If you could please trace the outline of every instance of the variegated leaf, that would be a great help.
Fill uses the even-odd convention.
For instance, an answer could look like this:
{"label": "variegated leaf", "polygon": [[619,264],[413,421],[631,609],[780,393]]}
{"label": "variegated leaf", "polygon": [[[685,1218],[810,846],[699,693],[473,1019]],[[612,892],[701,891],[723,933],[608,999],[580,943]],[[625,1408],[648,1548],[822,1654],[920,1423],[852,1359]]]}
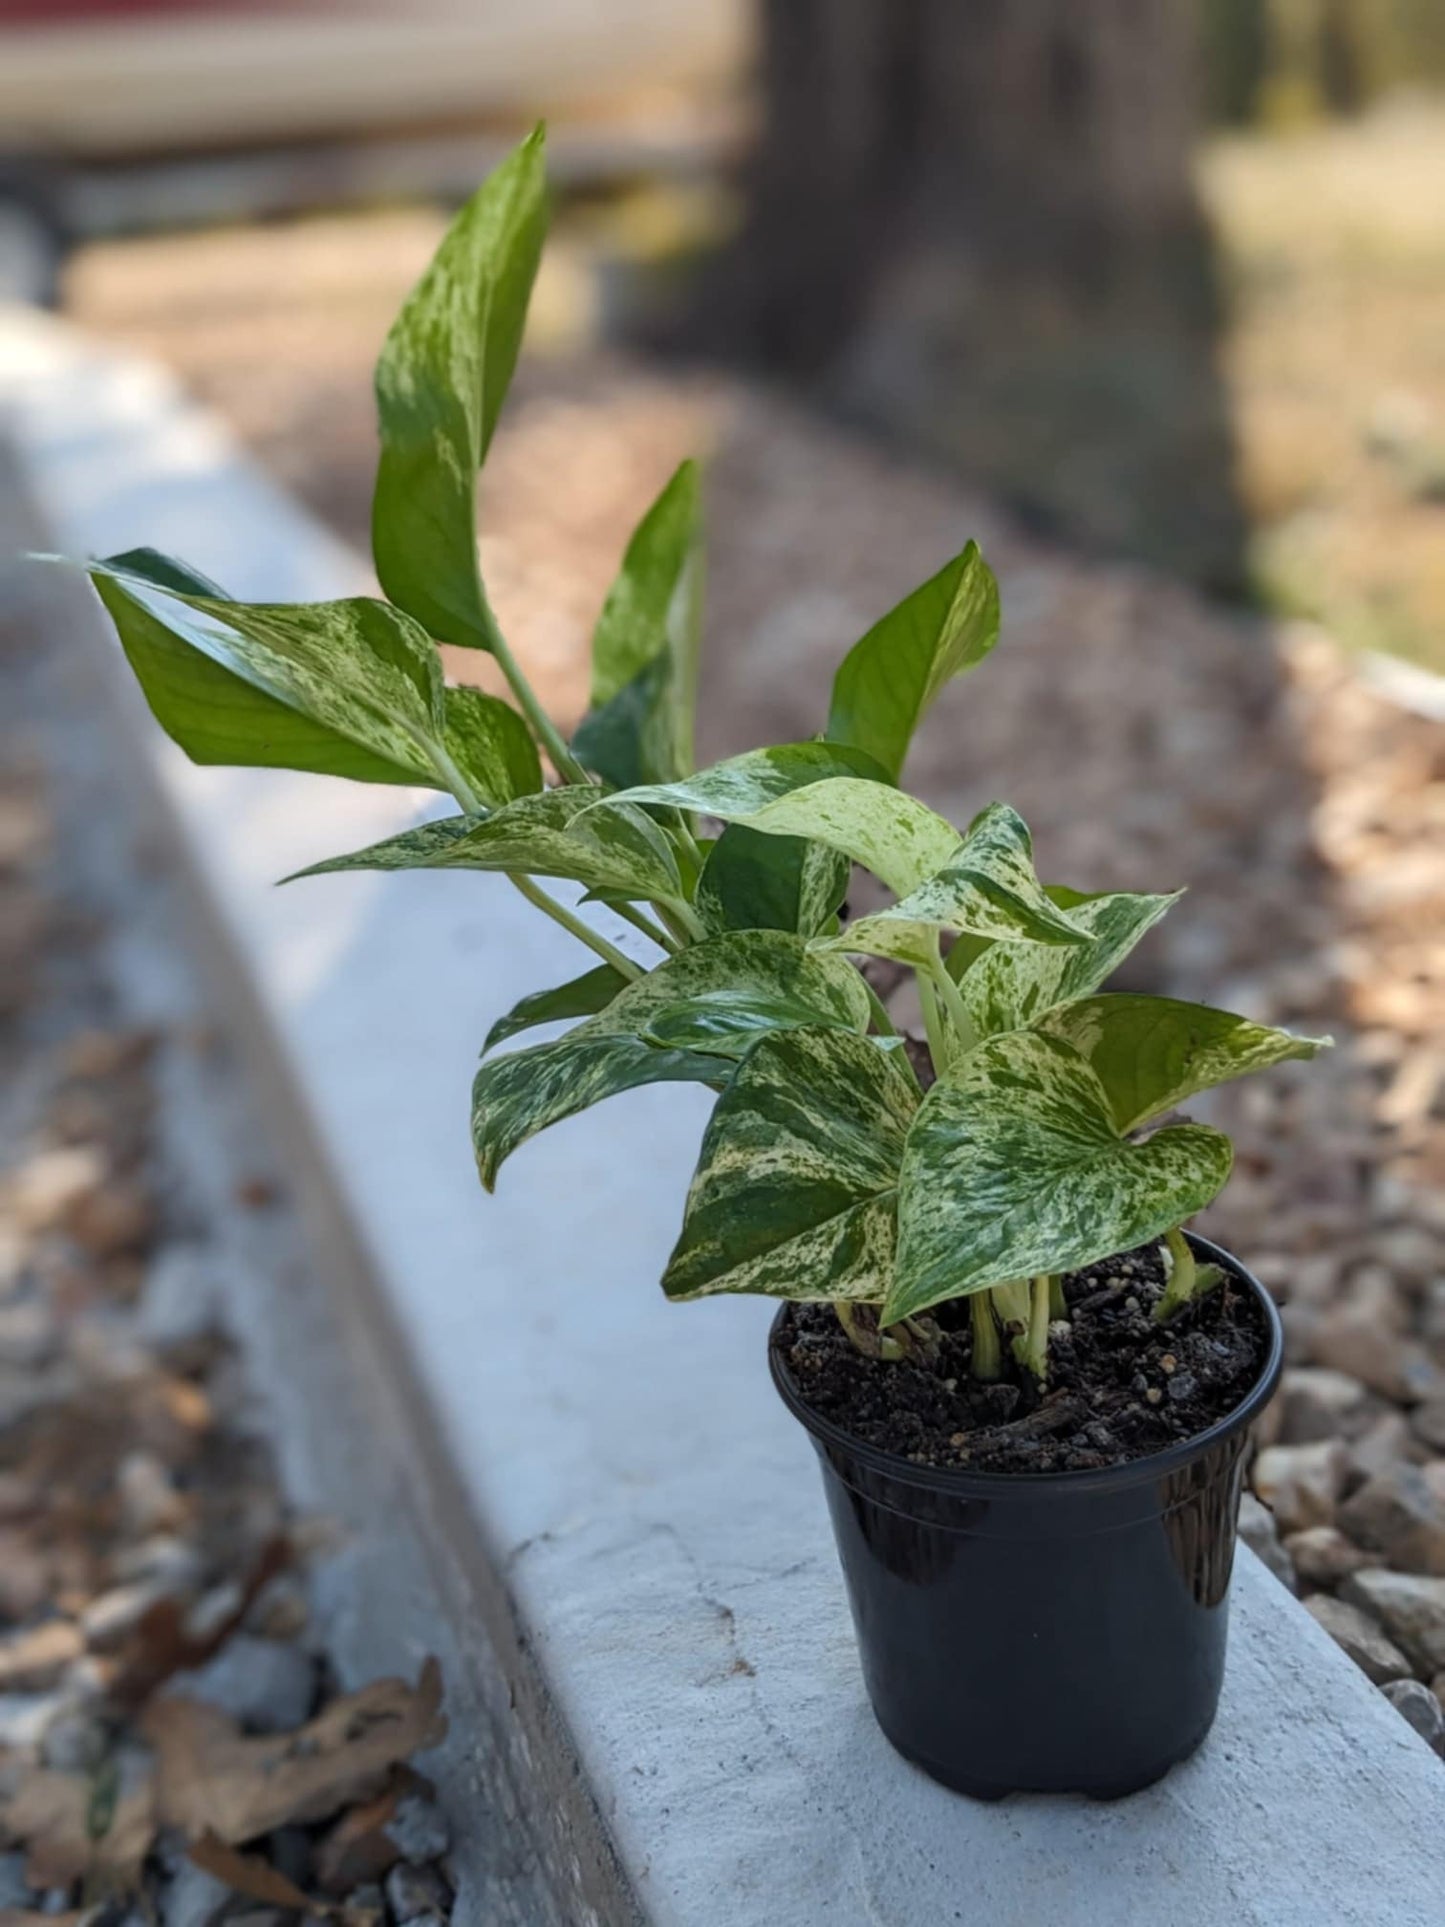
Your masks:
{"label": "variegated leaf", "polygon": [[859,777],[888,785],[887,773],[866,752],[818,739],[748,751],[672,783],[640,786],[624,793],[631,802],[668,804],[728,821],[746,821],[795,790],[835,777]]}
{"label": "variegated leaf", "polygon": [[591,708],[573,740],[574,753],[607,780],[619,786],[681,777],[693,768],[693,726],[702,608],[701,502],[697,467],[689,460],[675,472],[634,532],[595,629],[592,646]]}
{"label": "variegated leaf", "polygon": [[567,878],[620,898],[645,900],[681,895],[682,886],[671,847],[659,827],[641,810],[607,802],[596,808],[597,790],[581,785],[522,797],[485,818],[460,816],[418,826],[362,850],[323,861],[297,874],[307,876],[359,869],[381,870],[457,868]]}
{"label": "variegated leaf", "polygon": [[994,803],[981,812],[944,867],[886,910],[857,920],[819,947],[890,957],[925,969],[937,956],[939,931],[968,933],[1010,944],[1078,948],[1086,939],[1068,915],[1049,900],[1033,872],[1031,837],[1021,818],[1009,806]]}
{"label": "variegated leaf", "polygon": [[998,641],[1000,613],[997,583],[973,541],[959,555],[885,616],[854,646],[838,669],[833,686],[827,733],[829,741],[851,744],[869,752],[897,781],[915,728],[946,682],[982,662]]}
{"label": "variegated leaf", "polygon": [[851,996],[837,998],[830,1017],[817,995],[805,1001],[795,993],[726,988],[662,1007],[648,1022],[645,1033],[649,1041],[669,1048],[694,1050],[738,1059],[745,1054],[765,1031],[827,1022],[828,1027],[854,1032],[861,1029],[862,1006]]}
{"label": "variegated leaf", "polygon": [[[874,872],[900,897],[944,866],[962,841],[959,831],[920,802],[888,784],[864,752],[819,742],[752,752],[675,784],[642,786],[620,793],[626,800],[641,803],[671,803],[769,834],[801,837],[823,843]],[[860,774],[832,773],[809,781],[805,773],[849,760],[865,767]]]}
{"label": "variegated leaf", "polygon": [[523,795],[539,792],[544,784],[537,747],[522,716],[506,702],[473,687],[458,686],[444,691],[446,752],[479,800],[490,809],[497,809]]}
{"label": "variegated leaf", "polygon": [[249,604],[161,586],[155,565],[136,571],[118,561],[92,564],[90,572],[153,711],[167,732],[198,762],[294,767],[376,781],[439,784],[435,759],[446,730],[445,694],[437,651],[408,616],[375,599],[359,598],[320,604]]}
{"label": "variegated leaf", "polygon": [[1289,1059],[1309,1059],[1332,1040],[1300,1037],[1207,1006],[1141,994],[1107,993],[1059,1006],[1041,1019],[1041,1029],[1066,1041],[1088,1061],[1107,1092],[1115,1125],[1121,1133],[1135,1129],[1205,1089]]}
{"label": "variegated leaf", "polygon": [[604,1010],[630,981],[611,965],[605,963],[560,986],[523,997],[490,1028],[483,1046],[484,1054],[503,1042],[531,1028],[555,1022],[592,1016]]}
{"label": "variegated leaf", "polygon": [[986,1037],[1033,1024],[1051,1007],[1087,995],[1098,987],[1178,899],[1178,895],[1107,894],[1086,896],[1051,885],[1045,894],[1064,910],[1072,927],[1086,934],[1087,941],[1066,946],[1023,946],[1015,944],[987,944],[972,952],[962,944],[949,953],[948,968],[958,981],[963,1003],[979,1034]]}
{"label": "variegated leaf", "polygon": [[779,928],[812,937],[831,924],[847,890],[850,871],[849,858],[828,846],[798,838],[765,835],[738,823],[727,826],[708,854],[699,877],[694,906],[710,929]]}
{"label": "variegated leaf", "polygon": [[622,991],[601,1011],[559,1039],[487,1060],[476,1077],[473,1096],[473,1138],[483,1179],[490,1190],[501,1162],[530,1135],[614,1093],[644,1083],[682,1079],[720,1084],[732,1068],[714,1040],[706,1050],[671,1049],[648,1041],[649,1029],[662,1013],[733,1002],[730,1013],[735,1022],[746,1018],[745,998],[751,1001],[759,1036],[778,1022],[849,1025],[861,1033],[869,1019],[868,997],[856,971],[839,958],[811,956],[801,938],[770,930],[730,933],[692,945]]}
{"label": "variegated leaf", "polygon": [[418,619],[432,636],[467,646],[490,648],[491,632],[477,560],[475,486],[516,362],[546,226],[544,136],[539,127],[494,171],[452,222],[432,261],[394,320],[376,369],[376,390],[382,447],[372,511],[372,541],[377,574],[389,599]]}
{"label": "variegated leaf", "polygon": [[1163,1128],[1139,1144],[1121,1136],[1103,1082],[1085,1058],[1062,1038],[1024,1030],[991,1039],[964,1057],[928,1093],[908,1137],[900,1180],[897,1270],[883,1313],[888,1323],[1011,1278],[1073,1270],[1159,1236],[1210,1202],[1227,1180],[1233,1156],[1229,1140],[1217,1131],[1191,1123]]}
{"label": "variegated leaf", "polygon": [[713,1112],[689,1192],[683,1229],[664,1276],[663,1288],[671,1298],[692,1298],[725,1292],[749,1292],[796,1299],[881,1301],[888,1288],[893,1266],[896,1186],[904,1139],[918,1102],[917,1089],[895,1053],[881,1050],[874,1041],[843,1032],[800,1029],[769,1035],[751,1049]]}

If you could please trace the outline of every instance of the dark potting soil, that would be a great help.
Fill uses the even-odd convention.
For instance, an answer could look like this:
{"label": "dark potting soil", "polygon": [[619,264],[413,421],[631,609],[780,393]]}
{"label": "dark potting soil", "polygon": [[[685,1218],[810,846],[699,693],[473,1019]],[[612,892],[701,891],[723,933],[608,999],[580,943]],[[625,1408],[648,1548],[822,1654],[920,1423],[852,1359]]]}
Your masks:
{"label": "dark potting soil", "polygon": [[1254,1293],[1230,1271],[1213,1291],[1163,1326],[1150,1315],[1165,1285],[1160,1248],[1154,1244],[1098,1263],[1063,1279],[1071,1322],[1054,1326],[1049,1343],[1049,1379],[1041,1396],[1028,1375],[1019,1375],[1005,1343],[1006,1378],[988,1385],[972,1379],[970,1323],[966,1300],[940,1306],[934,1315],[943,1335],[939,1357],[931,1363],[867,1359],[851,1344],[830,1306],[813,1304],[791,1306],[781,1343],[782,1358],[807,1406],[864,1443],[925,1465],[1004,1473],[1043,1473],[1102,1468],[1130,1462],[1205,1431],[1237,1406],[1257,1382],[1266,1360],[1269,1332]]}

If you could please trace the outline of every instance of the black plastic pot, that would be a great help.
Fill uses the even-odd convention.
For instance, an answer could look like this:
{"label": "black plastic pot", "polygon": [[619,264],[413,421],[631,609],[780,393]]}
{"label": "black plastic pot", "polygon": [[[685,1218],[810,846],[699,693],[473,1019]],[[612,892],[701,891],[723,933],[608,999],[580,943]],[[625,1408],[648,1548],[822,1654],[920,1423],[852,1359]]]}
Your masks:
{"label": "black plastic pot", "polygon": [[1238,1408],[1208,1431],[1140,1461],[1096,1472],[1007,1476],[925,1468],[859,1442],[809,1409],[790,1376],[779,1347],[786,1310],[774,1321],[769,1355],[775,1384],[818,1450],[871,1701],[883,1731],[898,1751],[946,1786],[988,1800],[1018,1791],[1074,1792],[1112,1799],[1148,1785],[1197,1748],[1213,1722],[1222,1681],[1230,1581],[1247,1430],[1276,1389],[1282,1363],[1282,1330],[1269,1295],[1232,1256],[1202,1238],[1190,1237],[1197,1255],[1223,1265],[1257,1295],[1269,1328],[1268,1356],[1257,1383]]}

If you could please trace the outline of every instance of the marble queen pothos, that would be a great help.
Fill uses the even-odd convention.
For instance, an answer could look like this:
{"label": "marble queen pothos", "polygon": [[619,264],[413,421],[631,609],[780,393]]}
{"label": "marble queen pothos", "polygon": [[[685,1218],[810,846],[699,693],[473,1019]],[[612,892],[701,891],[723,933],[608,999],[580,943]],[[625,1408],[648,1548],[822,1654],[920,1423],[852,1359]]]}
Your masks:
{"label": "marble queen pothos", "polygon": [[[1172,1259],[1163,1317],[1208,1285],[1179,1230],[1227,1181],[1232,1149],[1217,1130],[1165,1116],[1207,1086],[1318,1049],[1318,1043],[1195,1004],[1100,989],[1110,972],[1172,904],[1171,895],[1094,894],[1038,881],[1026,824],[1000,801],[960,830],[898,787],[913,728],[946,683],[977,668],[999,639],[999,592],[972,542],[843,653],[816,738],[757,749],[698,772],[692,752],[702,582],[698,473],[684,463],[634,533],[595,627],[589,712],[569,743],[537,702],[491,611],[476,549],[476,483],[515,364],[547,220],[541,129],[502,164],[456,218],[386,338],[376,376],[381,446],[373,513],[375,563],[384,596],[296,606],[240,603],[185,564],[144,548],[93,563],[90,573],[156,718],[196,762],[269,765],[448,792],[458,812],[314,868],[497,870],[594,953],[584,974],[526,998],[492,1028],[474,1090],[472,1128],[483,1183],[535,1132],[612,1094],[659,1080],[696,1080],[719,1093],[662,1288],[676,1299],[736,1291],[834,1303],[853,1340],[877,1357],[915,1350],[929,1308],[970,1295],[978,1370],[997,1371],[1001,1329],[1024,1367],[1042,1378],[1060,1274],[1156,1238]],[[922,1079],[862,968],[866,958],[890,959],[916,974],[934,1079]],[[437,643],[486,650],[501,667],[512,701],[445,684]],[[624,955],[582,912],[603,903],[656,946],[651,969]],[[843,924],[839,911],[855,863],[882,881],[889,907]],[[513,1045],[532,1026],[570,1024],[544,1041]],[[563,897],[537,879],[583,886]]]}

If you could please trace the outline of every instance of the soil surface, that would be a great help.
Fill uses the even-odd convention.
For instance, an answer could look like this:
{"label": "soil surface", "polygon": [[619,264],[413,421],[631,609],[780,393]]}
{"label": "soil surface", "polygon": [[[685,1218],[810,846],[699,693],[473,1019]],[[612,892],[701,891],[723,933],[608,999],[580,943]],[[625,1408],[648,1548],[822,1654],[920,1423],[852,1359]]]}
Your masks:
{"label": "soil surface", "polygon": [[782,1354],[811,1409],[870,1445],[924,1465],[998,1473],[1050,1473],[1098,1469],[1131,1462],[1205,1431],[1238,1406],[1259,1378],[1269,1348],[1266,1323],[1254,1295],[1228,1272],[1223,1283],[1165,1326],[1151,1316],[1165,1283],[1158,1245],[1096,1263],[1063,1279],[1071,1323],[1055,1326],[1049,1345],[1050,1379],[1041,1398],[1028,1375],[1007,1358],[1005,1379],[988,1385],[972,1378],[969,1310],[963,1299],[937,1309],[943,1344],[936,1363],[882,1362],[861,1356],[828,1306],[795,1307]]}

